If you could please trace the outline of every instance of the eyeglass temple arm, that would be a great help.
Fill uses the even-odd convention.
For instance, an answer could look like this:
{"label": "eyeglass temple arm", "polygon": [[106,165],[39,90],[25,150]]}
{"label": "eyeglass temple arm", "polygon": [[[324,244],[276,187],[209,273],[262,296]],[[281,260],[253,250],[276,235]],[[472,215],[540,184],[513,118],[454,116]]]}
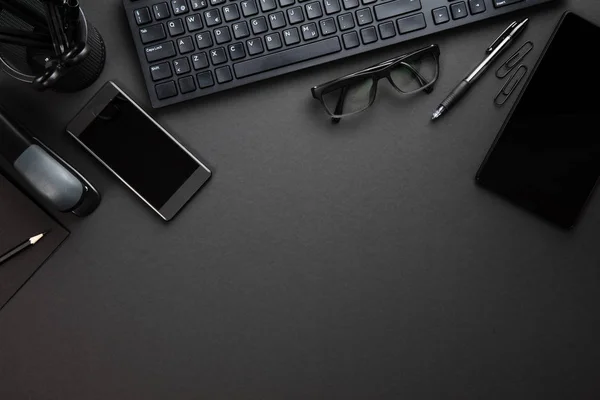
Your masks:
{"label": "eyeglass temple arm", "polygon": [[[429,82],[424,78],[422,76],[416,69],[409,64],[405,62],[401,62],[400,64],[405,66],[416,78],[419,82],[422,87],[427,85]],[[423,90],[427,93],[431,93],[433,91],[433,87],[429,87]]]}
{"label": "eyeglass temple arm", "polygon": [[[343,113],[343,108],[347,91],[347,86],[344,86],[341,92],[337,102],[336,107],[334,111],[335,114],[338,115]],[[331,122],[335,124],[340,122],[341,118],[337,117],[332,117]]]}

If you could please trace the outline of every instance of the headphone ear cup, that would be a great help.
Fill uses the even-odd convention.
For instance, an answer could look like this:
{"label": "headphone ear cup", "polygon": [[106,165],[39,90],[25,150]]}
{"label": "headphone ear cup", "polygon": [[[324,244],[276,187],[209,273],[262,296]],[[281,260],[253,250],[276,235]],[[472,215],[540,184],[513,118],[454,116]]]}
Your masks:
{"label": "headphone ear cup", "polygon": [[88,22],[88,39],[84,51],[88,53],[84,60],[68,69],[65,73],[54,85],[52,89],[58,92],[75,92],[86,88],[93,84],[99,77],[104,68],[106,57],[106,53],[105,44],[98,30]]}

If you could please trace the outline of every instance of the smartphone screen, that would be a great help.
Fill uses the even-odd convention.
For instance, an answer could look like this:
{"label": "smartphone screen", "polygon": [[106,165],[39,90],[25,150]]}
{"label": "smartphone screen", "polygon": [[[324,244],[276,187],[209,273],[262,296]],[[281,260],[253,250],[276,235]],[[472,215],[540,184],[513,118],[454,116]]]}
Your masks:
{"label": "smartphone screen", "polygon": [[167,219],[189,198],[192,187],[205,182],[210,175],[210,171],[204,166],[159,125],[154,121],[113,84],[103,89],[85,108],[71,125],[69,130],[88,150],[156,211]]}
{"label": "smartphone screen", "polygon": [[572,13],[567,13],[561,21],[529,81],[477,175],[477,181],[483,186],[501,194],[513,202],[563,227],[572,227],[595,186],[600,174],[600,135],[598,131],[598,118],[600,81],[597,77],[598,65],[592,61],[591,44],[600,41],[600,28]]}

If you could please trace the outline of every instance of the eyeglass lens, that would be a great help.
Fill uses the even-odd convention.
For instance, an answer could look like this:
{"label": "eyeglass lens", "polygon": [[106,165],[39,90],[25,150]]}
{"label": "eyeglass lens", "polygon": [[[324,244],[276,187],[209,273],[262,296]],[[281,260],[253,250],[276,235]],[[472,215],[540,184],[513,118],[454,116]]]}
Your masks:
{"label": "eyeglass lens", "polygon": [[[324,106],[331,115],[338,116],[342,116],[360,112],[372,105],[376,82],[374,78],[370,77],[366,77],[362,79],[353,79],[349,81],[347,85],[329,91],[325,91],[322,96]],[[394,66],[389,72],[389,79],[393,86],[398,90],[406,94],[421,91],[437,78],[438,70],[438,62],[436,57],[432,53],[428,52],[408,58]]]}

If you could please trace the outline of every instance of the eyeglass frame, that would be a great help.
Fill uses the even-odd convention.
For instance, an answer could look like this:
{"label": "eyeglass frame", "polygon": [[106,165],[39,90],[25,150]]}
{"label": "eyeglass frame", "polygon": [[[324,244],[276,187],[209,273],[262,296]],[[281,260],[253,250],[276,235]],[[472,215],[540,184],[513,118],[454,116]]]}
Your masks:
{"label": "eyeglass frame", "polygon": [[[379,80],[386,78],[391,85],[400,93],[408,95],[424,91],[431,94],[433,84],[436,82],[439,76],[439,60],[440,50],[438,44],[433,44],[428,46],[400,56],[379,63],[361,70],[313,87],[310,89],[314,98],[320,101],[328,115],[332,117],[332,122],[338,122],[342,118],[357,114],[367,109],[373,104],[376,97],[377,89]],[[344,90],[354,82],[366,78],[370,78],[374,81],[369,93],[369,102],[363,109],[344,114],[335,114],[331,112],[325,103],[323,95],[339,89],[343,89],[335,109],[342,108],[345,96]],[[433,56],[436,62],[436,73],[433,79],[429,82],[421,76],[417,70],[409,64],[406,60],[421,54],[425,54],[428,52],[433,52]],[[393,81],[391,77],[391,71],[399,65],[403,65],[412,73],[422,86],[415,90],[407,92],[399,88]],[[423,85],[423,81],[428,83]]]}

